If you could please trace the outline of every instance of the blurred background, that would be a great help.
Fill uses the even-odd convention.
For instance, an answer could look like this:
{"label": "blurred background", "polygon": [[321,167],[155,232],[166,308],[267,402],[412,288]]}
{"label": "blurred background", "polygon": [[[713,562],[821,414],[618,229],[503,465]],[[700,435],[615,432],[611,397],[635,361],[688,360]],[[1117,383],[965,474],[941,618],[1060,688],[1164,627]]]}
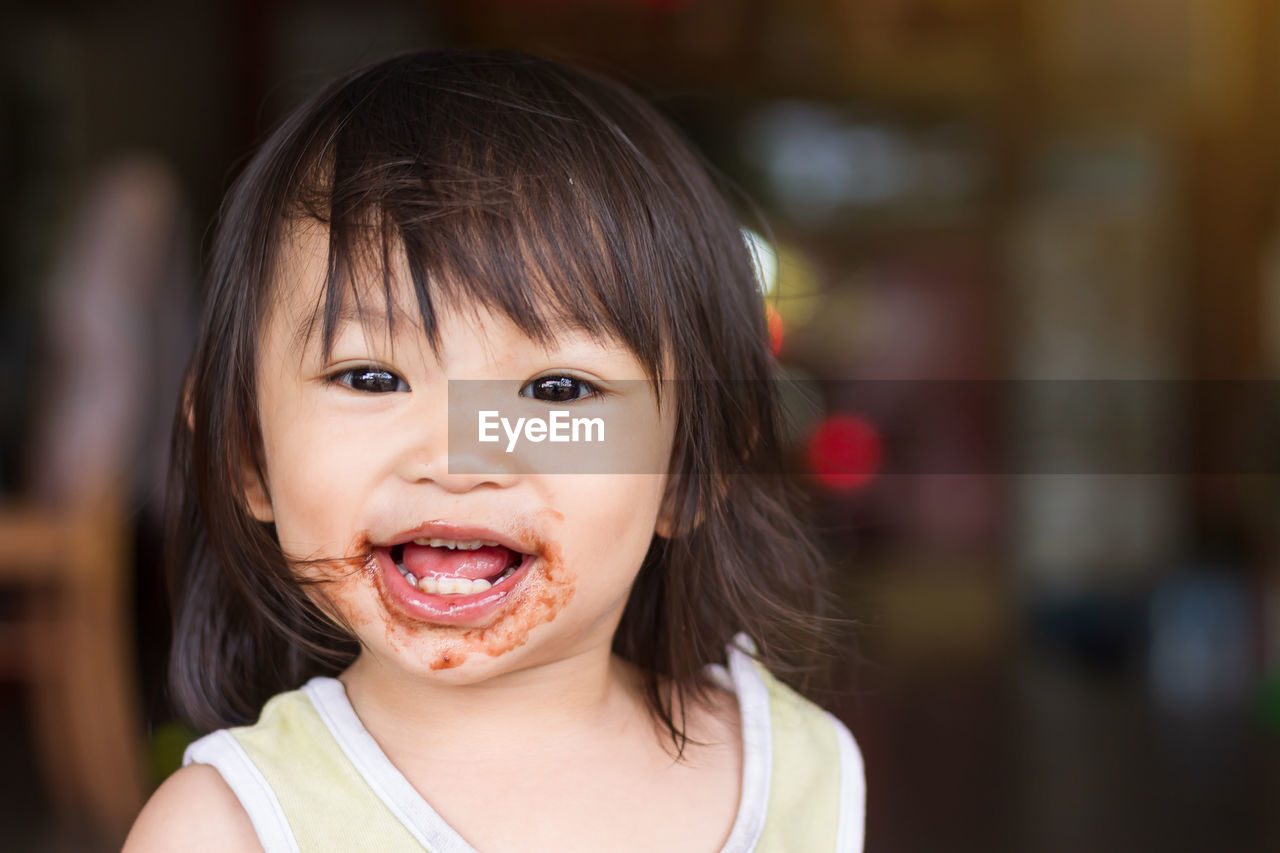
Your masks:
{"label": "blurred background", "polygon": [[223,191],[256,142],[306,92],[351,66],[422,46],[507,46],[578,61],[620,77],[654,99],[736,187],[744,224],[760,236],[759,259],[778,359],[807,392],[792,410],[792,448],[835,566],[849,632],[829,706],[850,725],[865,754],[869,784],[868,851],[1280,850],[1280,249],[1280,2],[1252,0],[372,0],[354,3],[271,0],[48,0],[0,18],[0,489],[0,847],[34,851],[114,849],[145,794],[175,765],[190,734],[173,722],[162,683],[169,624],[156,548],[166,431],[190,337],[209,225]]}

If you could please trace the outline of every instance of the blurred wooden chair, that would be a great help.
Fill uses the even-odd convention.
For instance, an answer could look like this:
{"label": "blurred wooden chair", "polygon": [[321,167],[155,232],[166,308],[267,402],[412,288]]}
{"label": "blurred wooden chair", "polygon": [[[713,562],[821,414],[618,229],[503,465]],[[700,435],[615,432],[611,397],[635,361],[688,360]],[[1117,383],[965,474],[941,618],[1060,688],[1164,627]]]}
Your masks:
{"label": "blurred wooden chair", "polygon": [[132,639],[133,520],[139,505],[139,486],[152,491],[154,468],[140,462],[158,457],[153,413],[155,390],[172,384],[173,364],[157,351],[157,334],[171,334],[162,306],[185,303],[174,289],[174,270],[181,268],[181,211],[175,184],[163,167],[135,158],[110,167],[85,198],[50,282],[44,362],[31,370],[36,383],[23,489],[0,505],[0,584],[19,606],[19,618],[0,624],[0,673],[28,683],[37,757],[60,814],[106,841],[121,842],[148,791],[140,696]]}

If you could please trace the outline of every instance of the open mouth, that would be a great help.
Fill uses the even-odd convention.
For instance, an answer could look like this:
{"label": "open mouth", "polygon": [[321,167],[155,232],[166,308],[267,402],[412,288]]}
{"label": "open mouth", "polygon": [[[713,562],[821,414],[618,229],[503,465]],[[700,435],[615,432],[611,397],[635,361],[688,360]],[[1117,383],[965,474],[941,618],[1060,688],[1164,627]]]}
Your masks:
{"label": "open mouth", "polygon": [[486,592],[507,582],[531,556],[490,540],[453,540],[433,537],[416,539],[389,547],[389,554],[397,569],[409,585],[423,593],[442,596],[470,596]]}

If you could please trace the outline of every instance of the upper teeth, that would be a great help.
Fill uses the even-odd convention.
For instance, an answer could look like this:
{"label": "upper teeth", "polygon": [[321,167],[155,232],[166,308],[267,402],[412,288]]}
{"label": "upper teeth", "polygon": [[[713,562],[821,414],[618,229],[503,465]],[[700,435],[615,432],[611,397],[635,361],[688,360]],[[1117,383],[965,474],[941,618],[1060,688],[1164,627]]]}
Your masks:
{"label": "upper teeth", "polygon": [[451,549],[474,550],[483,547],[496,547],[500,544],[494,541],[486,540],[477,540],[461,541],[438,538],[421,538],[413,540],[415,544],[422,546],[443,547]]}

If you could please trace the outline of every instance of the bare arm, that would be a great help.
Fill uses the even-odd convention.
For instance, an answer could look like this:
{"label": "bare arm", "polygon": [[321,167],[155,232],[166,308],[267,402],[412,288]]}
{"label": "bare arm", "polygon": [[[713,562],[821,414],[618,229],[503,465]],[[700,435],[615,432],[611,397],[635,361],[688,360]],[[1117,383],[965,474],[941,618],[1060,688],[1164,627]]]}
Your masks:
{"label": "bare arm", "polygon": [[248,816],[234,794],[216,770],[210,766],[194,764],[180,769],[165,781],[146,804],[133,826],[124,846],[123,853],[156,853],[178,850],[188,853],[261,853],[262,849]]}

